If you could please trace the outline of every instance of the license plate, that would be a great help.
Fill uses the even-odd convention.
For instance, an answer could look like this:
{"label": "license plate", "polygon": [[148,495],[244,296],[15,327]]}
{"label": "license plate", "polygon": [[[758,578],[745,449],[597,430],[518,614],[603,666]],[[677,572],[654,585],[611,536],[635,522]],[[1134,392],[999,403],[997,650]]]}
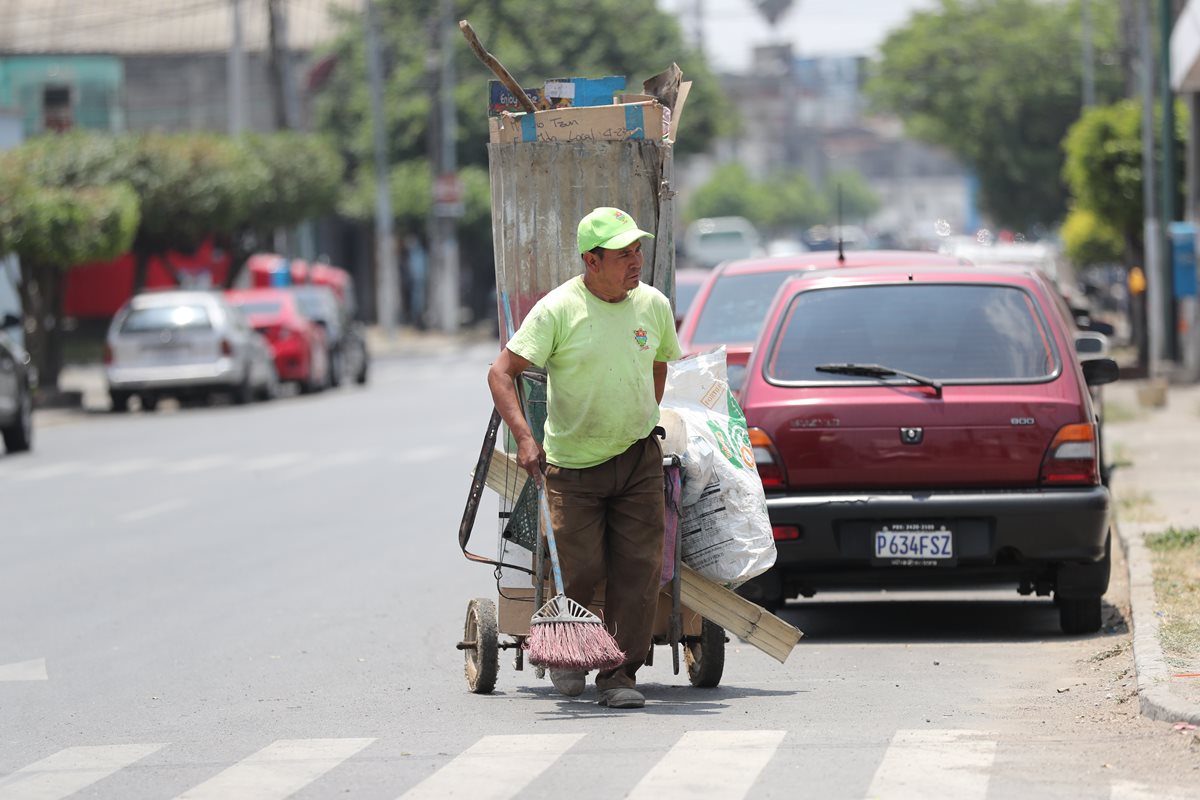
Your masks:
{"label": "license plate", "polygon": [[953,532],[942,523],[895,523],[886,525],[874,532],[874,552],[876,560],[894,565],[909,566],[922,566],[946,564],[954,559]]}

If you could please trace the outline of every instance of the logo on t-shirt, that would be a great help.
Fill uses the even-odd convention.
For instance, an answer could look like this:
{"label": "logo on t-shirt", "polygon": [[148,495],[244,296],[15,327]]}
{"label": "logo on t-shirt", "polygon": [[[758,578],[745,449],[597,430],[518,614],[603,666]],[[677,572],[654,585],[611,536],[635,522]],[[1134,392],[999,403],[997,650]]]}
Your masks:
{"label": "logo on t-shirt", "polygon": [[634,338],[636,343],[640,346],[640,350],[644,351],[649,349],[648,342],[648,337],[644,328],[639,328],[634,331]]}

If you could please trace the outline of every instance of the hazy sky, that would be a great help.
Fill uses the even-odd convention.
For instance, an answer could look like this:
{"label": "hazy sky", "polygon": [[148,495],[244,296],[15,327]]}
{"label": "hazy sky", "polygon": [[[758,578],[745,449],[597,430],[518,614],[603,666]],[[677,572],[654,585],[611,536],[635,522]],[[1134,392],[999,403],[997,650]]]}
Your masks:
{"label": "hazy sky", "polygon": [[695,12],[698,7],[703,9],[705,49],[710,63],[718,70],[741,70],[749,65],[754,45],[790,41],[797,55],[872,55],[891,29],[903,24],[912,12],[937,6],[937,0],[795,0],[773,31],[750,0],[658,0],[659,7],[680,16],[685,35],[691,41],[695,35]]}

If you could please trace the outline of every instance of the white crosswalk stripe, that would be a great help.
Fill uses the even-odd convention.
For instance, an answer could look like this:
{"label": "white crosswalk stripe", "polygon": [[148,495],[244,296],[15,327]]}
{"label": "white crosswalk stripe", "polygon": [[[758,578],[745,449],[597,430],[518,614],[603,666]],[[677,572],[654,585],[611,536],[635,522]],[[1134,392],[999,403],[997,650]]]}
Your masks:
{"label": "white crosswalk stripe", "polygon": [[991,767],[994,761],[997,743],[982,732],[967,730],[900,730],[895,733],[881,763],[875,773],[867,796],[900,800],[985,800],[987,793]]}
{"label": "white crosswalk stripe", "polygon": [[94,475],[107,477],[114,476],[122,476],[156,467],[157,462],[150,459],[136,458],[115,462],[97,467],[94,471]]}
{"label": "white crosswalk stripe", "polygon": [[585,734],[529,734],[525,735],[499,735],[485,736],[428,778],[404,794],[404,800],[440,800],[444,798],[461,797],[473,800],[507,800],[517,795],[564,753],[582,738]]}
{"label": "white crosswalk stripe", "polygon": [[124,768],[162,748],[164,744],[129,744],[101,746],[80,746],[67,748],[0,779],[0,800],[57,800],[68,796]]}
{"label": "white crosswalk stripe", "polygon": [[289,796],[334,768],[375,741],[375,738],[340,738],[336,739],[309,739],[279,740],[181,795],[177,800],[223,800],[236,797],[254,798],[258,800],[272,800]]}
{"label": "white crosswalk stripe", "polygon": [[45,657],[25,661],[7,664],[0,664],[0,681],[41,681],[48,680],[48,676]]}
{"label": "white crosswalk stripe", "polygon": [[758,776],[770,760],[786,735],[786,731],[725,731],[687,731],[672,748],[637,785],[628,797],[632,800],[659,800],[665,797],[679,796],[695,800],[706,798],[736,799],[746,797]]}

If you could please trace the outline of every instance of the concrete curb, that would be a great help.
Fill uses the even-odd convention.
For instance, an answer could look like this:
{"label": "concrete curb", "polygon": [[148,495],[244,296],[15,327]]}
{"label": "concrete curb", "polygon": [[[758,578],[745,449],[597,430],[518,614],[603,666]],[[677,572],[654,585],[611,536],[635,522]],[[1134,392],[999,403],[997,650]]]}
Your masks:
{"label": "concrete curb", "polygon": [[1169,671],[1159,639],[1159,622],[1153,580],[1151,555],[1144,542],[1145,535],[1160,530],[1164,526],[1141,523],[1131,523],[1127,526],[1115,526],[1125,555],[1129,577],[1130,604],[1132,617],[1132,637],[1138,693],[1141,713],[1152,719],[1170,722],[1184,722],[1200,725],[1200,707],[1186,701],[1172,693],[1169,686]]}

